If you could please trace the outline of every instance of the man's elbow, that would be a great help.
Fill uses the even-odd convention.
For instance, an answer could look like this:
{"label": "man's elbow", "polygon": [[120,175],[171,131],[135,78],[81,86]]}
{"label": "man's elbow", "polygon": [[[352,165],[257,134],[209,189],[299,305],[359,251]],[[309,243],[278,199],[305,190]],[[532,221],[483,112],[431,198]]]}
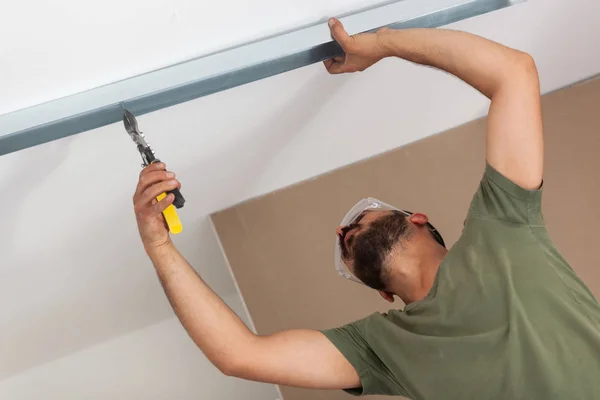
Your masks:
{"label": "man's elbow", "polygon": [[237,345],[214,349],[208,353],[204,352],[205,355],[216,368],[223,374],[227,376],[248,379],[248,375],[252,372],[255,366],[256,354],[260,354],[255,351],[255,335],[244,335],[233,340]]}
{"label": "man's elbow", "polygon": [[238,369],[233,363],[229,362],[220,362],[219,364],[215,363],[215,367],[224,375],[227,376],[231,376],[236,378],[240,378],[236,375],[238,375]]}
{"label": "man's elbow", "polygon": [[501,69],[502,73],[490,92],[489,98],[493,100],[496,96],[508,93],[521,93],[525,91],[529,92],[533,90],[539,93],[539,80],[537,67],[534,59],[530,54],[516,50],[511,49],[509,54],[506,58],[506,62]]}
{"label": "man's elbow", "polygon": [[213,365],[224,375],[232,377],[239,377],[240,372],[242,368],[239,361],[232,357],[213,362]]}
{"label": "man's elbow", "polygon": [[536,81],[538,80],[538,71],[536,63],[533,57],[529,54],[521,51],[517,51],[516,62],[515,68],[528,79]]}
{"label": "man's elbow", "polygon": [[218,368],[218,370],[224,375],[230,377],[238,377],[236,371],[232,366],[228,365],[220,365],[216,367]]}
{"label": "man's elbow", "polygon": [[252,367],[249,362],[245,361],[240,357],[231,357],[231,358],[224,360],[214,364],[220,372],[224,375],[229,377],[233,377],[245,379],[250,379],[250,374]]}

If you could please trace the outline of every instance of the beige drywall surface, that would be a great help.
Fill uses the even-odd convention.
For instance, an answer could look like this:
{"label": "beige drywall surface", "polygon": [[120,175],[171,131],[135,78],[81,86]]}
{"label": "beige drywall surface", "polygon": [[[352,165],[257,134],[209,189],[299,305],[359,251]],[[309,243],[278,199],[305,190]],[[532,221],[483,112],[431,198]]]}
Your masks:
{"label": "beige drywall surface", "polygon": [[[250,201],[214,215],[213,220],[242,293],[259,333],[264,334],[290,328],[310,328],[319,329],[337,326],[362,317],[376,310],[385,311],[390,305],[382,301],[376,292],[338,277],[333,266],[334,230],[348,208],[362,197],[372,196],[406,209],[426,213],[451,246],[459,236],[468,205],[483,173],[486,120],[479,120],[304,183]],[[600,159],[597,155],[600,144],[600,78],[544,96],[543,102],[546,143],[546,163],[543,208],[550,234],[560,250],[596,295],[600,295],[600,253],[596,250],[598,239],[600,187],[597,176],[600,171]],[[329,400],[347,398],[343,392],[315,391],[283,387],[284,400]],[[403,122],[398,121],[397,131],[402,134]]]}

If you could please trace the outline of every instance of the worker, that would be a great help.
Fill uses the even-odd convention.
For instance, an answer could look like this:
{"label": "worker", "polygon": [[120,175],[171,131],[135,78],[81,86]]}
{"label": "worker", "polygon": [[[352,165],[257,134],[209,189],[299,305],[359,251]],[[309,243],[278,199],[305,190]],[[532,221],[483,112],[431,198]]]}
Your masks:
{"label": "worker", "polygon": [[[487,128],[485,171],[471,203],[460,238],[448,251],[424,213],[404,213],[392,208],[366,208],[347,225],[337,229],[341,257],[350,274],[392,302],[398,296],[406,307],[370,315],[341,327],[324,330],[290,330],[264,336],[254,334],[203,281],[173,245],[160,212],[173,201],[172,195],[157,203],[153,200],[158,194],[181,185],[163,163],[150,165],[142,171],[133,201],[141,238],[173,309],[194,342],[220,371],[227,375],[250,380],[304,388],[339,389],[355,395],[368,394],[402,395],[411,399],[597,399],[600,395],[600,307],[594,296],[552,244],[545,227],[541,209],[543,178],[543,131],[538,73],[532,56],[468,33],[442,29],[380,30],[350,37],[339,20],[329,20],[332,36],[341,46],[346,54],[323,63],[330,74],[361,72],[386,57],[396,57],[446,71],[466,82],[491,100]],[[564,210],[583,220],[574,210]]]}

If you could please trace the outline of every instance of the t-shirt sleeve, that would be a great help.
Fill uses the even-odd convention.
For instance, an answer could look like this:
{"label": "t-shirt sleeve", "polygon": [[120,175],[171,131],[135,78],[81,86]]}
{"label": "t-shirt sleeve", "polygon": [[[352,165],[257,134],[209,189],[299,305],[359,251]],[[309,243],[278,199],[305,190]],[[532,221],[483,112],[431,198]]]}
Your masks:
{"label": "t-shirt sleeve", "polygon": [[496,170],[488,163],[486,163],[485,171],[478,189],[473,198],[470,207],[467,219],[474,218],[494,219],[516,224],[526,225],[539,226],[544,224],[541,208],[542,189],[534,190],[528,190],[516,184]]}
{"label": "t-shirt sleeve", "polygon": [[404,392],[396,382],[392,374],[389,370],[369,345],[366,339],[363,331],[366,318],[337,328],[322,331],[325,335],[345,357],[353,366],[359,375],[361,382],[361,388],[348,388],[343,391],[355,396],[380,394],[381,395],[397,395]]}

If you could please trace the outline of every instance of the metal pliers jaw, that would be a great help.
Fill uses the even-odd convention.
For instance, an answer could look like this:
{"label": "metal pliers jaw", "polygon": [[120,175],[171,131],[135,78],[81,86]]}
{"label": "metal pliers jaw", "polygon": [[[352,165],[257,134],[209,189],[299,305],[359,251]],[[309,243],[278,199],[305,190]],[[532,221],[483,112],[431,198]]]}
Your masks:
{"label": "metal pliers jaw", "polygon": [[[136,146],[143,160],[142,169],[149,165],[160,160],[154,156],[154,152],[146,141],[144,135],[139,129],[136,118],[128,111],[124,109],[123,122],[126,130]],[[176,208],[184,207],[185,199],[177,188],[166,193],[162,193],[155,198],[159,202],[169,194],[174,194],[174,201],[162,212],[166,223],[169,229],[172,234],[179,234],[182,230],[182,225],[176,210]]]}
{"label": "metal pliers jaw", "polygon": [[139,152],[141,156],[143,162],[142,167],[145,167],[149,165],[153,162],[159,161],[155,156],[154,152],[146,141],[145,136],[139,129],[137,121],[135,117],[128,110],[124,110],[123,122],[126,130],[133,141],[137,146]]}

